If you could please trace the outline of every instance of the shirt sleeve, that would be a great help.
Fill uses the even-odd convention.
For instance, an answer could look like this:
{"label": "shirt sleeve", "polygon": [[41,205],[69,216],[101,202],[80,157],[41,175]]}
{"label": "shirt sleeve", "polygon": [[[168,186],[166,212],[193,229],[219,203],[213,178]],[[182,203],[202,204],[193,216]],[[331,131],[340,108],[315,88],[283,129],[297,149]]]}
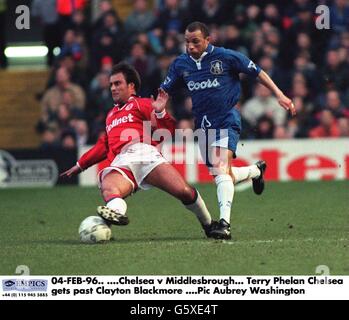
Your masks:
{"label": "shirt sleeve", "polygon": [[107,135],[105,134],[101,136],[93,147],[81,156],[81,157],[77,162],[81,169],[84,170],[90,167],[95,164],[100,162],[106,159],[107,158],[108,150]]}
{"label": "shirt sleeve", "polygon": [[178,72],[176,65],[177,65],[177,58],[170,66],[166,77],[165,79],[160,86],[163,89],[168,93],[171,95],[173,94],[175,90],[182,82],[182,78]]}
{"label": "shirt sleeve", "polygon": [[229,63],[232,69],[238,73],[242,73],[246,74],[250,76],[257,77],[259,74],[261,70],[262,69],[246,56],[243,54],[234,50],[226,49],[226,55]]}
{"label": "shirt sleeve", "polygon": [[141,101],[139,101],[139,108],[145,119],[146,120],[151,121],[152,126],[153,130],[158,129],[168,129],[171,133],[172,136],[175,133],[176,121],[165,109],[161,114],[156,114],[151,104],[151,99],[141,99]]}
{"label": "shirt sleeve", "polygon": [[172,136],[174,135],[176,126],[176,120],[169,114],[165,110],[160,119],[155,113],[156,124],[158,125],[156,127],[160,129],[166,129],[170,131]]}
{"label": "shirt sleeve", "polygon": [[150,121],[151,119],[151,114],[153,110],[151,104],[151,99],[145,98],[138,98],[136,101],[138,108],[143,117],[145,121]]}

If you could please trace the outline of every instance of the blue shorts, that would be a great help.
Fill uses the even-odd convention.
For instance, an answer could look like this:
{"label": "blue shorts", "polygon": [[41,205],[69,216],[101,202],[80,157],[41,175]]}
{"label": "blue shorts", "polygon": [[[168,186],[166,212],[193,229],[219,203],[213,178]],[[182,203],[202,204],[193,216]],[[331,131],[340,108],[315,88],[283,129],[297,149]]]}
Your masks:
{"label": "blue shorts", "polygon": [[199,144],[201,155],[204,161],[208,167],[212,167],[210,156],[212,148],[217,147],[228,149],[233,152],[233,157],[236,158],[236,154],[237,146],[240,136],[241,128],[241,117],[240,113],[236,108],[232,108],[225,118],[217,124],[211,119],[206,119],[207,123],[210,125],[206,127],[201,126],[203,135],[199,140]]}
{"label": "blue shorts", "polygon": [[211,161],[210,161],[212,153],[212,148],[218,147],[228,149],[233,152],[233,158],[236,158],[237,143],[238,143],[240,135],[241,133],[232,128],[227,129],[216,130],[214,129],[209,129],[205,131],[205,137],[199,140],[199,146],[201,155],[203,160],[208,167],[212,167]]}

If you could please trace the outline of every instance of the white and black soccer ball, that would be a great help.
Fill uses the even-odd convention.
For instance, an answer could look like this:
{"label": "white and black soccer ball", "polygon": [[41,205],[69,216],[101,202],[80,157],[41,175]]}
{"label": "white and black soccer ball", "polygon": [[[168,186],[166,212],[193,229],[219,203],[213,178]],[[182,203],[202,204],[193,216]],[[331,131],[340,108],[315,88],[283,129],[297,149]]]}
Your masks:
{"label": "white and black soccer ball", "polygon": [[102,218],[98,216],[89,216],[81,222],[79,229],[79,234],[81,242],[86,243],[102,243],[110,240],[112,233],[110,228]]}

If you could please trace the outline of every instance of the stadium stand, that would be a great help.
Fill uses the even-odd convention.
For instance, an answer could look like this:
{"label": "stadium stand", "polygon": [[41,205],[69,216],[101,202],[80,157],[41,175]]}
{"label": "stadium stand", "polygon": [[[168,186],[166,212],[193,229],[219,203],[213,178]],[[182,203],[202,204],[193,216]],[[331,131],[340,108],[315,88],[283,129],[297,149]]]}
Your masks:
{"label": "stadium stand", "polygon": [[2,134],[0,136],[0,144],[1,148],[30,148],[37,147],[40,141],[38,136],[35,131],[35,127],[41,112],[38,106],[38,102],[36,98],[37,91],[44,86],[47,81],[48,71],[0,71],[0,86],[1,90],[0,101],[0,126]]}
{"label": "stadium stand", "polygon": [[[285,4],[274,0],[267,1],[181,0],[155,0],[151,2],[142,0],[104,0],[94,1],[78,1],[80,10],[70,11],[68,15],[59,14],[57,31],[60,35],[61,53],[56,56],[49,70],[49,80],[43,85],[43,78],[38,75],[38,82],[30,83],[33,94],[40,92],[42,98],[56,83],[56,71],[63,67],[67,70],[71,84],[82,89],[86,98],[77,102],[71,90],[62,90],[56,106],[48,112],[44,107],[40,118],[39,113],[44,101],[30,101],[31,97],[17,104],[36,105],[35,111],[28,111],[28,125],[35,127],[32,119],[37,116],[37,138],[32,133],[25,135],[27,140],[17,142],[9,138],[6,147],[10,143],[34,146],[44,136],[47,128],[55,133],[55,144],[59,145],[68,134],[81,143],[94,142],[103,128],[104,116],[113,105],[108,88],[108,73],[113,64],[125,60],[134,65],[141,75],[143,84],[141,95],[148,96],[155,93],[165,76],[167,68],[173,59],[184,50],[183,31],[189,21],[200,20],[209,24],[213,44],[241,51],[263,67],[273,79],[295,102],[298,113],[295,118],[273,112],[275,102],[267,92],[262,92],[255,83],[245,77],[242,82],[243,95],[239,106],[242,110],[244,129],[242,138],[248,139],[317,137],[313,130],[320,125],[325,127],[320,136],[331,136],[330,126],[340,126],[335,135],[348,136],[349,127],[349,4],[343,0],[323,1],[297,0],[289,1]],[[177,118],[180,129],[193,126],[186,90],[182,92],[172,99],[172,113]],[[315,7],[320,4],[327,4],[331,11],[331,26],[329,30],[315,28]],[[4,93],[11,89],[5,80],[1,80],[4,88],[0,107],[10,109],[7,103],[14,104],[14,93]],[[252,109],[265,104],[271,105],[256,114]],[[9,115],[1,120],[3,124],[11,122],[13,118]],[[330,113],[325,122],[323,114]],[[268,128],[266,132],[260,132],[261,128]],[[9,72],[9,79],[15,76]],[[26,78],[21,79],[26,86]],[[77,140],[82,135],[84,139]]]}

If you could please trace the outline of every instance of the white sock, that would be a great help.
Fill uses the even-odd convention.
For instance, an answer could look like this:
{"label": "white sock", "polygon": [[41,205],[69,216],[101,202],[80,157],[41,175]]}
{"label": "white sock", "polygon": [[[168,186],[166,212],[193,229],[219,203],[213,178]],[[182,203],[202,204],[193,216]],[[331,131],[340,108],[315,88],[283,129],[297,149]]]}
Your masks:
{"label": "white sock", "polygon": [[197,194],[197,198],[195,202],[194,203],[189,205],[185,205],[186,208],[195,214],[201,225],[205,226],[211,224],[212,219],[210,214],[206,206],[204,201],[198,191],[196,189]]}
{"label": "white sock", "polygon": [[124,215],[126,214],[127,206],[126,202],[121,198],[115,198],[107,202],[106,206],[111,209],[119,213]]}
{"label": "white sock", "polygon": [[231,208],[233,200],[234,192],[234,186],[233,181],[231,176],[227,174],[222,174],[215,177],[215,181],[217,186],[217,196],[219,205],[220,213],[220,219],[224,219],[227,223],[230,223]]}
{"label": "white sock", "polygon": [[234,184],[250,179],[255,178],[260,176],[260,171],[256,165],[250,165],[252,166],[242,167],[231,167],[235,180],[234,179]]}

